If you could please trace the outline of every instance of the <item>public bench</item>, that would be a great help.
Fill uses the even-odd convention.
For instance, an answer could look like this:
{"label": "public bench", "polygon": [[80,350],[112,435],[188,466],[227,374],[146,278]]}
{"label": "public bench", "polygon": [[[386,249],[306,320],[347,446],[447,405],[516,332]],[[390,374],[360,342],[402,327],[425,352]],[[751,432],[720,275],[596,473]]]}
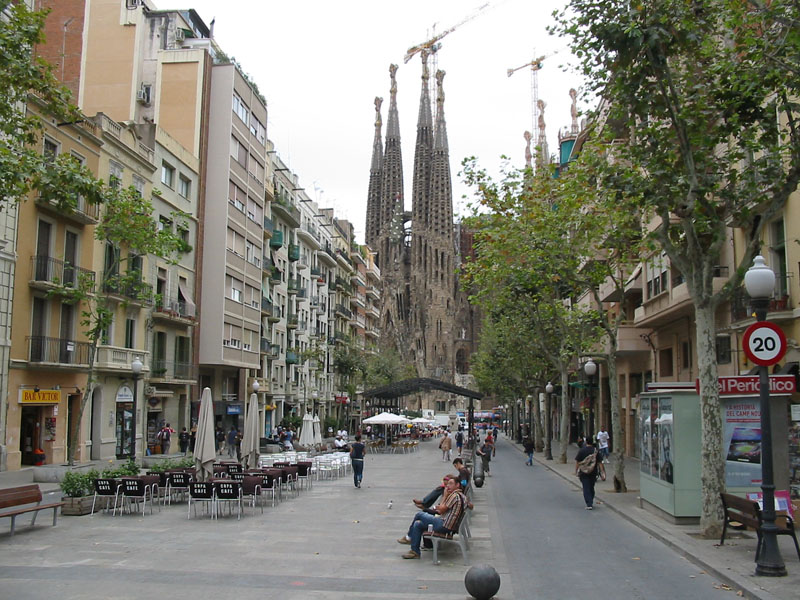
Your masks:
{"label": "public bench", "polygon": [[[10,535],[15,535],[15,520],[18,515],[34,512],[30,526],[35,526],[35,521],[39,511],[53,508],[53,527],[57,524],[58,509],[64,505],[62,501],[42,504],[43,497],[39,485],[33,484],[0,490],[0,518],[10,517],[11,521]],[[25,506],[33,503],[37,503],[32,506]]]}
{"label": "public bench", "polygon": [[[755,530],[758,539],[755,558],[757,562],[763,543],[762,529],[763,523],[763,513],[757,502],[726,493],[721,493],[720,496],[725,512],[722,535],[720,545],[724,544],[728,524],[737,523],[741,526]],[[779,512],[776,516],[777,535],[788,535],[792,537],[799,559],[800,557],[800,547],[796,536],[792,518],[784,512]]]}

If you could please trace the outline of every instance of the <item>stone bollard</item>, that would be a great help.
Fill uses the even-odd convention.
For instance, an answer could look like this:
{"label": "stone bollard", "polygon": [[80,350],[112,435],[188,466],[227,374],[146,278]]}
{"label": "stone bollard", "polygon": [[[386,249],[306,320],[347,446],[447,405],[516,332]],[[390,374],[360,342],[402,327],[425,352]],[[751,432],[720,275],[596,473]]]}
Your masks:
{"label": "stone bollard", "polygon": [[465,585],[467,592],[477,600],[488,600],[496,595],[501,585],[500,577],[496,570],[490,565],[486,564],[472,566],[467,572],[465,576]]}
{"label": "stone bollard", "polygon": [[475,459],[473,467],[473,481],[476,487],[480,488],[483,486],[484,482],[483,462],[479,456],[475,456]]}

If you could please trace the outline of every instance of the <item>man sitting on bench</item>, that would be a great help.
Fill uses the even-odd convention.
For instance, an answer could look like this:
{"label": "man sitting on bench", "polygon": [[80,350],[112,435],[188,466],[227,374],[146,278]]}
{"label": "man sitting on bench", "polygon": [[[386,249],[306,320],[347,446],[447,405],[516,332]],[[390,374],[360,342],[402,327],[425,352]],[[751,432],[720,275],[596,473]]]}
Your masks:
{"label": "man sitting on bench", "polygon": [[[434,505],[436,500],[443,494],[445,486],[444,480],[441,485],[435,488],[421,500],[413,499],[413,503],[420,509],[424,510],[429,508]],[[471,472],[465,466],[462,458],[457,458],[453,461],[453,465],[458,472],[457,478],[461,486],[462,491],[465,492],[471,478]]]}
{"label": "man sitting on bench", "polygon": [[423,511],[418,512],[414,517],[407,534],[396,541],[402,544],[411,544],[411,551],[401,556],[405,559],[414,559],[420,557],[420,546],[423,534],[431,526],[434,533],[449,535],[456,533],[462,516],[468,505],[468,501],[462,492],[460,484],[456,479],[447,479],[445,500],[433,509],[433,514]]}

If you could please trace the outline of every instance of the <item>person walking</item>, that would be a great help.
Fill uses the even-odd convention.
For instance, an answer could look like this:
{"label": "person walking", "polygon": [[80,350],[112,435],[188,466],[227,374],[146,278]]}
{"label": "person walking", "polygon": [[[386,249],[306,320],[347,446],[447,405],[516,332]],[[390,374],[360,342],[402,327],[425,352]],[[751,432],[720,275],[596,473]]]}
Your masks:
{"label": "person walking", "polygon": [[216,430],[215,440],[216,444],[215,443],[217,453],[223,453],[223,446],[225,442],[225,433],[222,427],[218,426]]}
{"label": "person walking", "polygon": [[190,433],[190,439],[189,448],[191,453],[194,454],[195,450],[196,438],[197,428],[196,424],[193,424]]}
{"label": "person walking", "polygon": [[226,441],[227,443],[227,451],[229,458],[233,458],[235,456],[236,448],[237,431],[235,426],[231,426],[231,428],[228,433]]}
{"label": "person walking", "polygon": [[190,437],[186,427],[183,427],[179,435],[179,445],[181,453],[185,456],[187,455],[189,445]]}
{"label": "person walking", "polygon": [[490,443],[488,439],[492,436],[487,436],[487,440],[478,448],[477,453],[480,457],[482,462],[483,470],[487,478],[491,476],[489,465],[490,464],[493,447]]}
{"label": "person walking", "polygon": [[439,447],[443,453],[442,457],[444,461],[450,461],[451,459],[452,439],[449,432],[445,431],[444,436],[440,442]]}
{"label": "person walking", "polygon": [[162,454],[169,454],[170,448],[171,439],[171,435],[175,433],[175,430],[171,428],[170,424],[166,422],[166,425],[158,432],[157,437],[160,443],[161,447]]}
{"label": "person walking", "polygon": [[595,483],[599,475],[604,482],[606,478],[605,469],[602,462],[598,457],[598,451],[588,440],[585,444],[578,452],[575,459],[575,474],[579,477],[582,486],[584,499],[586,506],[586,510],[593,510],[595,494]]}
{"label": "person walking", "polygon": [[523,440],[523,444],[524,450],[528,458],[526,462],[527,466],[533,466],[534,443],[530,436],[526,436]]}
{"label": "person walking", "polygon": [[350,445],[350,455],[355,487],[360,489],[363,475],[365,452],[365,446],[361,441],[361,434],[356,434],[354,443]]}
{"label": "person walking", "polygon": [[602,426],[596,436],[598,442],[599,456],[604,463],[608,463],[609,449],[609,435],[607,431],[603,427]]}
{"label": "person walking", "polygon": [[464,436],[463,432],[460,428],[455,437],[456,446],[458,451],[458,456],[462,455]]}

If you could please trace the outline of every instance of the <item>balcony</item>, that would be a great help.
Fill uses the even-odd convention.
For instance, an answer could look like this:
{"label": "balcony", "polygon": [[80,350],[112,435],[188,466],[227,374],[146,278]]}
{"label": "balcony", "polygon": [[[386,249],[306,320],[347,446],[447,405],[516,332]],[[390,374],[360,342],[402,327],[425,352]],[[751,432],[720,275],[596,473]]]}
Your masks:
{"label": "balcony", "polygon": [[350,304],[358,307],[364,309],[366,305],[365,299],[366,301],[365,295],[359,292],[357,292],[350,297]]}
{"label": "balcony", "polygon": [[368,315],[376,319],[380,319],[380,314],[379,309],[375,304],[371,303],[370,302],[367,306],[366,310]]}
{"label": "balcony", "polygon": [[36,204],[49,212],[78,224],[83,225],[95,224],[99,221],[100,211],[100,205],[88,203],[83,197],[79,196],[77,204],[73,207],[65,206],[59,206],[56,202],[45,200],[39,196],[36,200]]}
{"label": "balcony", "polygon": [[[793,302],[790,293],[790,277],[776,278],[776,288],[770,301],[768,312],[769,321],[782,322],[794,320]],[[750,299],[743,286],[734,291],[731,301],[731,322],[744,325],[754,321],[754,312],[750,306]]]}
{"label": "balcony", "polygon": [[323,262],[327,264],[330,268],[336,267],[336,262],[335,253],[332,248],[330,244],[326,242],[318,252],[317,257]]}
{"label": "balcony", "polygon": [[376,286],[370,285],[366,289],[366,295],[372,299],[376,301],[380,299],[380,292]]}
{"label": "balcony", "polygon": [[50,290],[61,285],[73,288],[81,279],[90,281],[93,287],[95,279],[95,272],[75,266],[61,260],[42,255],[31,256],[31,279],[28,285],[37,289]]}
{"label": "balcony", "polygon": [[280,321],[282,317],[281,310],[278,306],[271,305],[270,309],[264,311],[262,306],[262,312],[266,312],[267,318],[269,323],[276,323]]}
{"label": "balcony", "polygon": [[299,277],[292,277],[288,279],[288,294],[297,294],[301,286],[301,282]]}
{"label": "balcony", "polygon": [[190,311],[186,303],[181,301],[173,301],[165,302],[161,301],[156,303],[153,309],[152,318],[155,320],[160,320],[167,321],[184,325],[191,325],[194,321],[194,305]]}
{"label": "balcony", "polygon": [[274,229],[274,225],[271,219],[265,216],[263,219],[263,235],[264,239],[271,239],[273,235]]}
{"label": "balcony", "polygon": [[276,344],[272,344],[266,339],[262,337],[262,351],[265,355],[268,360],[277,360],[280,356],[280,346]]}
{"label": "balcony", "polygon": [[307,222],[297,229],[297,236],[303,240],[312,250],[319,250],[321,246],[319,234],[317,228]]}
{"label": "balcony", "polygon": [[140,281],[131,281],[121,280],[117,277],[113,277],[104,284],[104,291],[111,296],[115,296],[122,299],[127,302],[142,305],[149,305],[153,304],[153,288],[150,284]]}
{"label": "balcony", "polygon": [[380,281],[381,275],[379,267],[373,262],[367,266],[367,276],[369,280],[375,283],[379,283]]}
{"label": "balcony", "polygon": [[270,270],[270,280],[273,284],[277,285],[282,282],[282,273],[277,266],[273,266]]}
{"label": "balcony", "polygon": [[352,262],[349,257],[348,253],[340,249],[336,249],[335,253],[337,261],[342,268],[347,271],[351,271],[353,268]]}
{"label": "balcony", "polygon": [[309,296],[308,290],[304,287],[302,287],[298,289],[297,294],[297,299],[301,301],[305,301],[308,300]]}
{"label": "balcony", "polygon": [[149,373],[149,352],[140,350],[106,345],[98,345],[95,361],[95,366],[98,371],[106,371],[130,374],[132,361],[137,358],[145,365],[145,374]]}
{"label": "balcony", "polygon": [[379,329],[373,326],[370,325],[366,327],[365,332],[366,335],[374,339],[380,338],[380,334]]}
{"label": "balcony", "polygon": [[300,246],[297,244],[292,244],[290,243],[288,247],[288,258],[290,262],[294,262],[299,260],[300,256]]}
{"label": "balcony", "polygon": [[350,281],[353,286],[358,287],[367,287],[363,277],[361,273],[355,272],[350,275]]}
{"label": "balcony", "polygon": [[353,313],[342,304],[337,304],[335,307],[335,311],[336,315],[349,320]]}
{"label": "balcony", "polygon": [[170,361],[162,359],[155,359],[152,361],[149,381],[168,383],[195,383],[197,380],[197,367],[189,362]]}
{"label": "balcony", "polygon": [[280,249],[283,245],[283,232],[279,230],[274,230],[271,237],[269,242],[270,248],[275,250]]}
{"label": "balcony", "polygon": [[293,203],[287,195],[283,194],[278,194],[271,206],[273,216],[281,218],[292,228],[296,228],[300,226],[301,220],[301,215],[299,210]]}
{"label": "balcony", "polygon": [[299,363],[299,358],[298,353],[294,350],[288,350],[287,348],[286,356],[285,360],[286,364],[290,364],[290,365]]}
{"label": "balcony", "polygon": [[[694,314],[694,309],[691,297],[686,282],[681,282],[672,286],[655,296],[644,301],[642,305],[635,309],[634,322],[636,326],[653,328],[662,326],[679,318]],[[712,281],[712,294],[720,291],[729,278],[725,276],[714,277]]]}
{"label": "balcony", "polygon": [[331,288],[337,291],[341,291],[348,295],[352,293],[352,287],[348,281],[341,277],[337,276],[335,279],[335,288]]}
{"label": "balcony", "polygon": [[28,354],[30,363],[47,364],[48,366],[79,367],[84,368],[89,366],[89,353],[91,344],[87,342],[80,342],[70,339],[41,336],[28,336],[29,350]]}
{"label": "balcony", "polygon": [[296,329],[298,334],[304,334],[306,333],[308,328],[307,321],[299,321]]}
{"label": "balcony", "polygon": [[287,318],[287,329],[297,329],[298,325],[298,315],[296,314],[290,314]]}
{"label": "balcony", "polygon": [[344,333],[336,331],[334,335],[334,339],[335,343],[340,344],[348,344],[351,340],[350,336]]}
{"label": "balcony", "polygon": [[316,283],[319,285],[323,285],[326,283],[326,279],[324,274],[319,274],[316,279]]}

